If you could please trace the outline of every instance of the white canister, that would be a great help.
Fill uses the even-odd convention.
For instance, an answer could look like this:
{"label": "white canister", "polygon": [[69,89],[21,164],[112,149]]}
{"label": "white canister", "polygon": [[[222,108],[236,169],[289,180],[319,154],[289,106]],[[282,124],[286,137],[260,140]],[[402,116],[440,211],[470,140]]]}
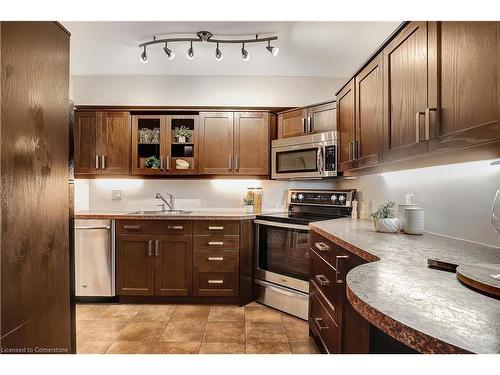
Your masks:
{"label": "white canister", "polygon": [[424,230],[424,208],[405,208],[405,215],[404,232],[408,234],[423,234]]}
{"label": "white canister", "polygon": [[418,208],[421,206],[418,204],[409,204],[401,203],[403,204],[398,204],[398,216],[400,224],[400,228],[398,228],[402,231],[404,230],[405,216],[405,210],[408,208]]}

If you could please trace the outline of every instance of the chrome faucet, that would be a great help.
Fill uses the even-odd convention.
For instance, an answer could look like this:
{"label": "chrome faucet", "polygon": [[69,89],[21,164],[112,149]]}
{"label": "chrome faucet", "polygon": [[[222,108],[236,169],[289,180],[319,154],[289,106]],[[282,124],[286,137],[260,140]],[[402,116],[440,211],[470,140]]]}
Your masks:
{"label": "chrome faucet", "polygon": [[171,211],[175,210],[175,200],[173,195],[169,193],[166,193],[164,194],[168,196],[168,200],[165,199],[161,193],[156,193],[155,198],[157,199],[161,199],[164,203],[165,204],[161,204],[162,208],[162,211],[166,211],[165,206],[166,205]]}

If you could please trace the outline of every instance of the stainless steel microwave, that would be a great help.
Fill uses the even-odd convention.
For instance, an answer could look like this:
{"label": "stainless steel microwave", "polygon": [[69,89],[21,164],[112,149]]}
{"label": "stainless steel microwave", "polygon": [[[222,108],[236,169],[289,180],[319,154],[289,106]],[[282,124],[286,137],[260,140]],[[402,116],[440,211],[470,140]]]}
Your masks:
{"label": "stainless steel microwave", "polygon": [[272,170],[271,177],[274,179],[317,179],[337,176],[337,132],[334,131],[276,140],[272,141]]}

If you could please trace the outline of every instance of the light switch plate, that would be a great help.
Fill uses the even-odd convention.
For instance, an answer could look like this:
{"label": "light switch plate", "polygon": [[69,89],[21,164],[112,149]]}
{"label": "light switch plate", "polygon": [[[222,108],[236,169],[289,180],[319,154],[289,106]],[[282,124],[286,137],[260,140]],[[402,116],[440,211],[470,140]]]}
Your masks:
{"label": "light switch plate", "polygon": [[121,200],[121,190],[112,190],[112,200],[116,201]]}

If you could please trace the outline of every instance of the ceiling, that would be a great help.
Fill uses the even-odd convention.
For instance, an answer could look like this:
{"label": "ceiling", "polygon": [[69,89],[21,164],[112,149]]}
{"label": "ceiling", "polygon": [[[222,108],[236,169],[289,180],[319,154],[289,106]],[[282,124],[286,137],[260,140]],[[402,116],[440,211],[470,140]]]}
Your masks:
{"label": "ceiling", "polygon": [[[399,24],[399,22],[62,22],[71,33],[71,75],[167,75],[298,76],[347,77],[382,43]],[[278,34],[279,40],[274,44],[280,48],[280,54],[276,57],[271,56],[265,48],[265,44],[250,44],[245,46],[250,54],[250,61],[244,62],[241,58],[241,45],[221,45],[223,61],[215,61],[215,44],[195,44],[195,60],[187,60],[185,54],[189,46],[187,42],[168,44],[176,54],[175,60],[168,61],[161,45],[156,45],[148,48],[148,64],[142,64],[139,60],[140,52],[139,43],[172,34],[190,36],[200,30],[210,30],[217,37],[246,36],[253,37],[257,34]]]}

